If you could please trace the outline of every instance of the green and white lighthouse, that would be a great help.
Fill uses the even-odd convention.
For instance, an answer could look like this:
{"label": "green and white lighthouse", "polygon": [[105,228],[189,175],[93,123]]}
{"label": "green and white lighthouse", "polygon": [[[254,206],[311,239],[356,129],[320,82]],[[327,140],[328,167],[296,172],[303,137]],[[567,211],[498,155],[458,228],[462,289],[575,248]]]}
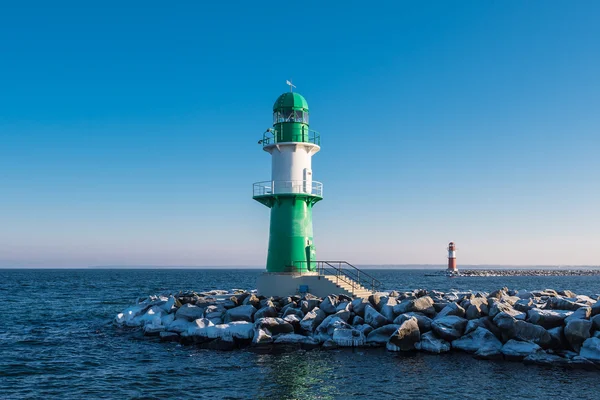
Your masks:
{"label": "green and white lighthouse", "polygon": [[[266,296],[287,296],[305,292],[309,292],[318,296],[326,296],[331,293],[365,297],[370,295],[375,286],[376,280],[345,261],[317,261],[315,257],[315,247],[313,241],[312,209],[315,204],[323,199],[323,184],[313,179],[312,156],[320,150],[320,133],[309,129],[309,107],[303,96],[290,90],[278,97],[273,106],[273,127],[266,130],[259,142],[272,158],[271,180],[253,184],[253,198],[270,209],[270,225],[266,271],[258,278],[257,287],[259,294]],[[363,282],[367,277],[371,284],[371,289],[364,288]],[[291,89],[293,85],[288,81]]]}

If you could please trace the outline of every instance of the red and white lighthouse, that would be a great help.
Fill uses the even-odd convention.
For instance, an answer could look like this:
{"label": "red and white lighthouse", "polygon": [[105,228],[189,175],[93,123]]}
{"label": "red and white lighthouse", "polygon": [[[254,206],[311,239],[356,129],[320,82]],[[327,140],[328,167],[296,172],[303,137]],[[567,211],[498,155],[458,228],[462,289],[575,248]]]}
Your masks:
{"label": "red and white lighthouse", "polygon": [[447,249],[448,251],[448,272],[457,272],[456,255],[456,248],[454,242],[450,242]]}

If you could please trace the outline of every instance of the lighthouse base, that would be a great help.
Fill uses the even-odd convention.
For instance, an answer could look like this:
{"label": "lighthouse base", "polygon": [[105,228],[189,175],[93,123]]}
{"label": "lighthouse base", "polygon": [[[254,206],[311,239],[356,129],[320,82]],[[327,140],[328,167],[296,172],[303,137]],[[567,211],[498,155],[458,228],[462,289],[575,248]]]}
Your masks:
{"label": "lighthouse base", "polygon": [[342,294],[352,297],[366,297],[372,293],[359,286],[350,289],[347,284],[337,282],[329,276],[316,273],[305,273],[301,274],[295,273],[263,273],[257,280],[257,288],[258,294],[267,297],[284,297],[309,293],[318,297],[324,297],[333,294],[337,295]]}

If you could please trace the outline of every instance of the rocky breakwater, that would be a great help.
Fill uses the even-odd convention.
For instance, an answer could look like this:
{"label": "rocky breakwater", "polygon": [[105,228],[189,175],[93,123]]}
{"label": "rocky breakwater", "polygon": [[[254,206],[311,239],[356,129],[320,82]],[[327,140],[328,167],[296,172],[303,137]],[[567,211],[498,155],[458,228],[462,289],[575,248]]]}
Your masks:
{"label": "rocky breakwater", "polygon": [[164,341],[174,341],[219,350],[231,350],[245,347],[266,352],[276,347],[315,349],[330,349],[342,347],[383,347],[392,352],[408,352],[419,351],[437,354],[452,351],[468,352],[481,359],[503,359],[535,364],[597,369],[600,365],[600,303],[597,296],[578,295],[569,291],[542,290],[532,291],[501,289],[491,293],[477,292],[444,292],[421,290],[406,292],[378,292],[365,299],[336,295],[320,298],[310,295],[268,298],[240,291],[191,292],[148,297],[118,314],[114,322],[118,327],[140,329],[145,335],[157,336]]}

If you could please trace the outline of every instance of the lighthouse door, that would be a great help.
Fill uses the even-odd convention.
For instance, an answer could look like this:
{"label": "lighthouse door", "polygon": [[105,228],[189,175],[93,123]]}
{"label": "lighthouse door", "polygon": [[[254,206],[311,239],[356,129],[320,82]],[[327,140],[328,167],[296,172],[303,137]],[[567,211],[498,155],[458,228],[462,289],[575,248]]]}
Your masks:
{"label": "lighthouse door", "polygon": [[315,265],[316,253],[314,245],[310,243],[310,240],[308,245],[307,245],[305,249],[306,253],[307,264],[307,268],[310,272],[315,270]]}
{"label": "lighthouse door", "polygon": [[304,168],[303,192],[307,193],[311,194],[312,192],[312,170],[308,168]]}

